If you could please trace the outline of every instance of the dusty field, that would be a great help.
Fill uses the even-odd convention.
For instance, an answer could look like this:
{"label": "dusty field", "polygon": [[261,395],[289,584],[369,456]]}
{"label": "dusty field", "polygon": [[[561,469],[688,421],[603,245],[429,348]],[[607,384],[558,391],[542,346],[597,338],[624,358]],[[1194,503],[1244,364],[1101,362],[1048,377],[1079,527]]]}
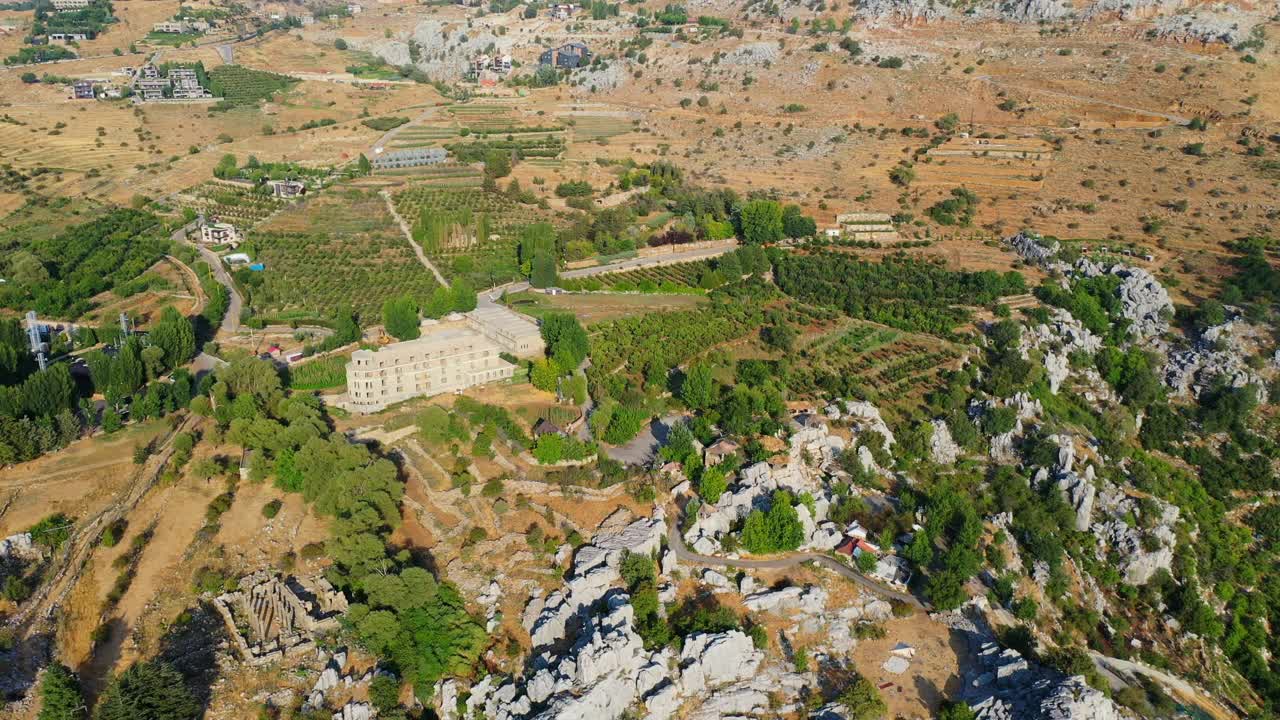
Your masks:
{"label": "dusty field", "polygon": [[62,452],[20,465],[0,469],[0,507],[12,500],[7,511],[0,515],[0,537],[23,531],[47,515],[61,512],[73,517],[85,517],[105,506],[126,483],[135,470],[131,457],[134,446],[150,441],[161,434],[166,427],[162,420],[129,427],[113,435],[80,440]]}

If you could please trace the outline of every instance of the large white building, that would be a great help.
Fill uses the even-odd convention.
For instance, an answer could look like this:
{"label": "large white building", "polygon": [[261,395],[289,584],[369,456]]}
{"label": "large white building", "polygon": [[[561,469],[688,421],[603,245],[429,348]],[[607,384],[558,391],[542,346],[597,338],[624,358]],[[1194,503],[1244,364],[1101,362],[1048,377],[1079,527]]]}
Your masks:
{"label": "large white building", "polygon": [[504,352],[519,357],[540,355],[545,347],[538,327],[532,320],[504,308],[476,309],[458,318],[425,326],[421,338],[391,344],[376,351],[356,350],[346,368],[348,409],[364,413],[380,411],[390,405],[415,397],[433,395],[509,379],[517,367],[499,356]]}

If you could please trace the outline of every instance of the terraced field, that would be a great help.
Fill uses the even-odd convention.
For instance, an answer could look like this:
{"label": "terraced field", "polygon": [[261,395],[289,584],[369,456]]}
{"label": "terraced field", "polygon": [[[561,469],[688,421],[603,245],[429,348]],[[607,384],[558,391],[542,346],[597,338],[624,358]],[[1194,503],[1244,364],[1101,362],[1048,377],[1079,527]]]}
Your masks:
{"label": "terraced field", "polygon": [[387,144],[390,149],[399,149],[425,147],[440,145],[445,141],[455,138],[458,134],[456,129],[450,127],[416,126],[403,129]]}
{"label": "terraced field", "polygon": [[447,219],[451,227],[444,241],[419,240],[426,252],[442,273],[451,278],[465,278],[478,287],[488,287],[521,277],[516,251],[520,228],[530,223],[550,221],[551,217],[534,208],[521,205],[499,193],[488,193],[476,188],[444,187],[434,181],[417,184],[394,195],[393,199],[398,213],[418,232],[419,221],[426,215]]}
{"label": "terraced field", "polygon": [[482,184],[483,176],[482,171],[469,165],[457,164],[441,164],[443,165],[425,166],[394,170],[380,171],[378,175],[410,176],[436,187],[478,187]]}
{"label": "terraced field", "polygon": [[83,172],[94,170],[104,173],[114,168],[122,169],[155,161],[154,155],[131,144],[99,137],[89,128],[66,128],[57,135],[49,135],[50,130],[39,130],[29,125],[0,123],[0,164],[10,164],[18,168],[48,167]]}
{"label": "terraced field", "polygon": [[669,292],[690,291],[699,287],[699,281],[703,275],[713,269],[705,259],[693,262],[642,268],[621,272],[609,273],[576,280],[564,280],[560,283],[567,289],[594,290],[605,290],[621,292],[639,291],[644,292],[665,291]]}
{"label": "terraced field", "polygon": [[600,139],[606,139],[631,132],[633,125],[629,118],[606,115],[578,115],[572,117],[574,139],[580,141],[590,141]]}
{"label": "terraced field", "polygon": [[247,301],[255,314],[277,322],[327,318],[340,305],[350,305],[366,323],[377,322],[384,300],[407,293],[420,300],[428,297],[436,285],[433,275],[422,266],[377,193],[336,189],[280,213],[251,233],[243,249],[267,267],[260,274],[242,270],[236,277],[247,287]]}
{"label": "terraced field", "polygon": [[863,384],[883,396],[911,392],[923,392],[935,387],[939,371],[951,365],[962,354],[957,347],[932,336],[909,333],[867,322],[853,321],[840,329],[819,337],[804,347],[803,352],[816,369],[847,377],[855,377]]}
{"label": "terraced field", "polygon": [[187,208],[204,215],[207,219],[232,223],[243,229],[251,228],[290,204],[288,201],[255,193],[246,188],[214,182],[208,182],[183,192],[174,199],[180,208]]}
{"label": "terraced field", "polygon": [[497,131],[515,125],[515,115],[511,107],[493,104],[469,104],[450,106],[449,111],[458,121],[460,125],[474,129]]}

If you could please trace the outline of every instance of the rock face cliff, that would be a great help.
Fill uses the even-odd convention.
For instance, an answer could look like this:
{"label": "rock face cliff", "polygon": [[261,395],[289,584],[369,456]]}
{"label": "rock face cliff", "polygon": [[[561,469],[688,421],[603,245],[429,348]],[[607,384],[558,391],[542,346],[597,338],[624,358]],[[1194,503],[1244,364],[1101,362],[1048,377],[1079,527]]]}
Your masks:
{"label": "rock face cliff", "polygon": [[1156,38],[1192,42],[1235,44],[1247,39],[1275,8],[1260,4],[1255,8],[1247,8],[1234,4],[1201,5],[1191,0],[1096,0],[1079,8],[1069,0],[990,0],[966,6],[962,12],[936,0],[858,0],[857,11],[860,17],[873,22],[915,24],[952,20],[994,20],[1017,23],[1112,21],[1156,21],[1151,35]]}
{"label": "rock face cliff", "polygon": [[986,599],[979,596],[958,611],[936,615],[935,619],[945,623],[962,634],[975,661],[962,671],[962,686],[959,693],[981,720],[1120,720],[1125,717],[1116,704],[1101,692],[1089,686],[1083,676],[1069,676],[1029,660],[1015,650],[1000,647],[984,618]]}

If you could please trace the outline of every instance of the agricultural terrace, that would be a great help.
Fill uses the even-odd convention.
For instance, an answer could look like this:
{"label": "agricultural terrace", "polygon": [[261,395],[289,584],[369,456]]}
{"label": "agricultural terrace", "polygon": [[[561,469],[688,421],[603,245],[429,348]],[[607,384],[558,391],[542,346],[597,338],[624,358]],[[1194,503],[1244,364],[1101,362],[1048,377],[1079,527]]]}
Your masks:
{"label": "agricultural terrace", "polygon": [[210,181],[189,189],[174,197],[178,207],[202,214],[210,221],[229,222],[243,229],[251,228],[289,205],[289,201],[256,192],[250,187]]}
{"label": "agricultural terrace", "polygon": [[561,279],[558,284],[568,290],[657,293],[699,292],[714,286],[714,269],[711,263],[705,260],[609,273],[578,279]]}
{"label": "agricultural terrace", "polygon": [[300,81],[294,78],[274,73],[246,68],[238,65],[222,65],[208,72],[208,89],[216,96],[223,99],[218,106],[229,107],[255,104],[260,100],[268,99],[277,93],[287,90]]}
{"label": "agricultural terrace", "polygon": [[454,128],[425,126],[411,126],[400,130],[390,141],[387,146],[391,150],[428,147],[439,145],[443,141],[457,137],[458,133]]}
{"label": "agricultural terrace", "polygon": [[407,294],[424,302],[437,285],[431,273],[422,266],[377,192],[337,188],[283,211],[251,233],[242,249],[267,267],[264,272],[238,271],[237,280],[246,289],[248,306],[265,320],[282,322],[327,319],[340,307],[349,306],[367,323],[377,318],[384,300]]}
{"label": "agricultural terrace", "polygon": [[765,322],[764,303],[777,295],[771,288],[754,279],[713,293],[711,303],[699,309],[651,314],[594,325],[590,334],[592,364],[587,373],[595,396],[620,398],[630,390],[638,389],[644,385],[664,385],[669,372],[719,344],[755,333]]}
{"label": "agricultural terrace", "polygon": [[577,115],[565,118],[565,123],[572,127],[574,141],[580,142],[597,141],[604,140],[631,132],[636,122],[626,117],[610,115]]}
{"label": "agricultural terrace", "polygon": [[383,170],[376,171],[378,175],[401,176],[410,177],[416,182],[435,187],[450,188],[478,188],[482,185],[483,177],[482,171],[471,165],[452,163],[442,163],[442,164]]}
{"label": "agricultural terrace", "polygon": [[517,256],[518,232],[522,226],[550,218],[538,209],[522,205],[504,194],[469,188],[446,188],[425,184],[417,184],[395,194],[394,201],[398,213],[411,226],[415,239],[440,270],[449,278],[465,278],[477,287],[490,287],[523,277]]}
{"label": "agricultural terrace", "polygon": [[[799,356],[814,376],[823,375],[841,378],[849,389],[860,388],[866,397],[900,398],[909,394],[928,391],[940,383],[939,374],[962,355],[959,347],[929,335],[911,333],[863,321],[847,321],[831,331],[818,336],[799,350]],[[797,390],[814,389],[804,387],[812,383],[800,381],[795,383]]]}
{"label": "agricultural terrace", "polygon": [[0,263],[0,272],[9,280],[0,287],[0,306],[16,310],[35,310],[42,315],[68,320],[75,319],[94,308],[93,298],[103,292],[121,287],[138,277],[167,251],[169,241],[164,227],[155,215],[137,210],[118,208],[101,216],[71,227],[51,237],[17,243],[17,250],[5,253]]}

